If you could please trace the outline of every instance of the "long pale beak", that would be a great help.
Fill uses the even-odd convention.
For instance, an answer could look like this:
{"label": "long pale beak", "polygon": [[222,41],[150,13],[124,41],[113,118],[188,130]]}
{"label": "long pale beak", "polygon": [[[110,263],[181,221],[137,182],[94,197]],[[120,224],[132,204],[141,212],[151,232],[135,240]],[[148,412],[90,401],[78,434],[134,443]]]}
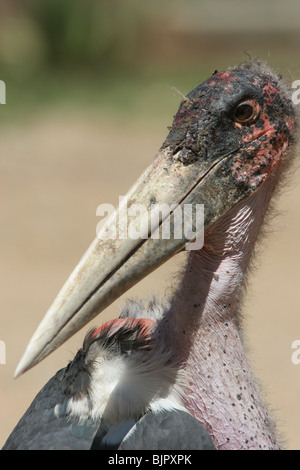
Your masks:
{"label": "long pale beak", "polygon": [[[19,375],[33,366],[43,359],[131,287],[175,254],[184,249],[191,240],[185,234],[184,217],[174,217],[175,211],[165,217],[160,217],[155,236],[150,222],[154,220],[153,213],[163,203],[172,208],[180,206],[183,210],[185,204],[201,204],[205,206],[204,224],[205,230],[244,195],[239,195],[236,185],[228,175],[227,155],[222,155],[214,163],[201,160],[191,165],[183,165],[178,157],[168,146],[159,152],[154,161],[142,175],[129,192],[117,211],[104,226],[68,279],[34,334],[17,368],[15,376]],[[137,239],[124,236],[124,219],[127,223],[127,227],[136,222],[136,215],[130,215],[130,209],[134,204],[143,204],[145,216],[139,222],[145,235]],[[166,223],[170,223],[170,238],[164,238],[164,232],[162,228]],[[199,230],[194,218],[190,223],[192,232]],[[178,223],[181,229],[178,237]]]}

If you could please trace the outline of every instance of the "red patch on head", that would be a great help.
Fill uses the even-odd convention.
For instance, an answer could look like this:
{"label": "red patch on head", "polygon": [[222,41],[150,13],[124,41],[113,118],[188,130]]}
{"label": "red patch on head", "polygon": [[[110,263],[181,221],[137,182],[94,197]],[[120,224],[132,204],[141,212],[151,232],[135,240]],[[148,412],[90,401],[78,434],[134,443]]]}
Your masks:
{"label": "red patch on head", "polygon": [[266,97],[267,97],[266,102],[267,105],[270,105],[278,95],[279,91],[278,92],[278,88],[271,83],[265,83],[267,84],[263,87],[263,91]]}
{"label": "red patch on head", "polygon": [[[253,188],[257,188],[261,182],[262,182],[279,167],[289,146],[290,140],[290,133],[294,131],[295,123],[294,116],[287,115],[280,120],[270,120],[269,112],[275,101],[280,98],[280,92],[276,83],[268,82],[262,88],[264,94],[264,98],[259,117],[260,122],[258,126],[255,124],[249,127],[249,131],[243,135],[242,140],[246,148],[239,153],[233,161],[232,168],[239,183],[244,183]],[[279,106],[276,102],[275,106]]]}
{"label": "red patch on head", "polygon": [[[289,144],[287,136],[284,134],[281,135],[276,132],[267,115],[264,115],[264,129],[255,129],[247,134],[243,140],[247,144],[247,153],[252,155],[251,159],[245,157],[245,153],[237,154],[236,158],[234,159],[232,168],[235,173],[237,181],[247,183],[250,187],[255,188],[261,183],[280,165],[283,160],[283,156],[286,152]],[[261,141],[259,147],[256,147],[256,142],[263,136],[265,141]],[[254,145],[250,145],[252,141]]]}
{"label": "red patch on head", "polygon": [[232,72],[230,71],[224,71],[226,72],[222,72],[216,75],[216,78],[221,79],[227,82],[232,82],[230,81],[236,80],[236,77],[232,75]]}

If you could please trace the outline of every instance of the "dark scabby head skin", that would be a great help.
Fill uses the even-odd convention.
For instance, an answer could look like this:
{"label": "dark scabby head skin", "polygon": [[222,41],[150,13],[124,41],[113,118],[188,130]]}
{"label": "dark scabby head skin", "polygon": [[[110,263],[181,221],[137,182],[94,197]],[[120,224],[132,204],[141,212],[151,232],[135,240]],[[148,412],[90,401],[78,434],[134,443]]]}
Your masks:
{"label": "dark scabby head skin", "polygon": [[[162,148],[170,147],[174,149],[174,154],[179,151],[179,159],[185,165],[189,165],[201,160],[213,163],[223,155],[230,155],[226,169],[222,166],[222,174],[227,171],[229,175],[234,176],[236,183],[241,186],[244,194],[253,192],[265,179],[280,162],[293,138],[293,133],[295,125],[295,115],[292,103],[285,87],[274,73],[264,65],[254,62],[249,62],[223,72],[217,73],[190,92],[182,103],[176,115],[170,132]],[[243,123],[236,122],[235,115],[238,104],[249,100],[256,107],[257,115],[252,121]]]}

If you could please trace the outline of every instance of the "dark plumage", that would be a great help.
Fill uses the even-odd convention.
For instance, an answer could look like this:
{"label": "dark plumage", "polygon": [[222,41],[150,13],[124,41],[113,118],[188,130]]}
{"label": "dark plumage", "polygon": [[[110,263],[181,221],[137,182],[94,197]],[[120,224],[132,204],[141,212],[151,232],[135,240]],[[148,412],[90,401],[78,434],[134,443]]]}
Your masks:
{"label": "dark plumage", "polygon": [[155,411],[149,405],[139,417],[127,418],[120,422],[112,422],[106,418],[94,419],[72,415],[68,406],[71,399],[78,400],[85,398],[93,406],[89,393],[93,376],[92,371],[94,362],[102,359],[112,363],[110,367],[114,367],[114,358],[131,357],[138,354],[138,360],[147,362],[147,368],[150,360],[155,360],[153,353],[153,341],[150,337],[145,320],[115,320],[89,332],[81,348],[67,367],[57,372],[41,390],[15,428],[2,450],[67,450],[78,449],[82,450],[143,449],[159,449],[163,450],[174,449],[191,449],[212,450],[214,446],[208,433],[190,414],[182,409],[174,409]]}

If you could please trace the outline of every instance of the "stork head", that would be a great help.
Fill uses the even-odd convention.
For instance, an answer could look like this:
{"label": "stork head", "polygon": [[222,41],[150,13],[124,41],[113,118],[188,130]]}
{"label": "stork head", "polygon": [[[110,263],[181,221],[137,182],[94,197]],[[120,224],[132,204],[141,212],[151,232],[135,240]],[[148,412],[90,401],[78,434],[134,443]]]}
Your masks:
{"label": "stork head", "polygon": [[[170,208],[204,204],[204,233],[240,202],[250,197],[268,180],[279,174],[286,159],[287,151],[293,140],[295,124],[294,110],[287,89],[278,77],[264,65],[251,62],[215,74],[188,94],[181,104],[166,139],[154,160],[127,194],[127,204],[120,205],[117,212],[104,226],[63,287],[33,336],[17,369],[17,376],[41,360],[137,282],[177,253],[185,249],[191,240],[183,229],[178,237],[178,224],[183,224],[183,218],[175,218],[175,210],[171,210],[167,217],[161,215],[154,237],[149,227],[153,211],[162,204],[167,204]],[[134,204],[142,204],[145,209],[143,219],[139,221],[145,236],[138,238],[124,237],[111,239],[112,225],[117,225],[117,233],[125,219],[128,226],[134,222],[135,214],[131,215],[128,211]],[[162,225],[170,221],[170,237],[164,237]],[[192,216],[190,222],[193,233],[197,224]]]}

